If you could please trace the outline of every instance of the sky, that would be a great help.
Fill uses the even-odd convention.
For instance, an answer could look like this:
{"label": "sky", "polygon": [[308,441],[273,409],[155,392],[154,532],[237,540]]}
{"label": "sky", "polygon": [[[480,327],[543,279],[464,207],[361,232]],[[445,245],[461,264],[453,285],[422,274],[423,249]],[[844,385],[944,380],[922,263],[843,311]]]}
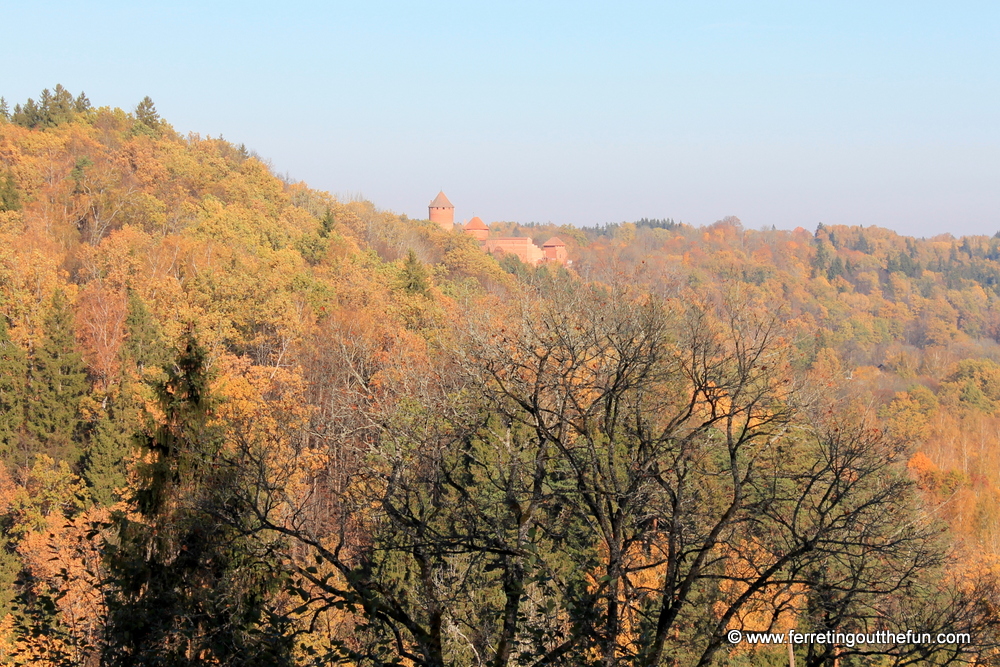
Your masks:
{"label": "sky", "polygon": [[701,226],[734,214],[749,228],[815,228],[817,223],[886,226],[908,235],[995,234],[1000,221],[1000,2],[835,2],[585,2],[269,2],[1,2],[0,94],[12,105],[60,83],[74,93],[84,90],[93,103],[131,109],[147,94],[177,131],[224,137],[269,159],[275,171],[342,197],[364,196],[381,208],[425,219],[428,203],[442,188],[456,207],[456,218],[583,225],[665,217]]}

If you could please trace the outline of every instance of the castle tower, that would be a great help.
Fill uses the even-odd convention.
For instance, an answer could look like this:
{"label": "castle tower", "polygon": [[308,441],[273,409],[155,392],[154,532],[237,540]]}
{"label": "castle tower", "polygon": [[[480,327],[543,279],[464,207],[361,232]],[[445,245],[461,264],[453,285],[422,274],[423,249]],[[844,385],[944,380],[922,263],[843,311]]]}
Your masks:
{"label": "castle tower", "polygon": [[479,241],[485,241],[489,236],[489,228],[477,215],[465,225],[464,229],[465,233],[471,235]]}
{"label": "castle tower", "polygon": [[429,221],[438,223],[445,231],[452,231],[454,224],[454,207],[443,192],[442,190],[429,205]]}
{"label": "castle tower", "polygon": [[567,254],[566,245],[562,240],[557,237],[553,237],[543,244],[542,249],[546,260],[562,263],[566,263],[567,259]]}

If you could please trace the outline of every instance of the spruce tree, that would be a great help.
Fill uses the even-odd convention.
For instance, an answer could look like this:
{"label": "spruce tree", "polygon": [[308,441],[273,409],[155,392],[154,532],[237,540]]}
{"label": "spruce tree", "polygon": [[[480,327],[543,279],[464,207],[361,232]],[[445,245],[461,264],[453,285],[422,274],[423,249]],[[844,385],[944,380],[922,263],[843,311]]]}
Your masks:
{"label": "spruce tree", "polygon": [[129,291],[125,324],[126,336],[121,348],[120,356],[123,368],[134,369],[140,378],[147,368],[161,367],[167,363],[168,357],[159,326],[141,298],[133,291]]}
{"label": "spruce tree", "polygon": [[401,279],[403,284],[404,289],[412,293],[416,293],[426,295],[429,288],[428,272],[423,263],[419,261],[414,251],[410,249],[404,262]]}
{"label": "spruce tree", "polygon": [[145,381],[145,369],[162,367],[166,360],[163,343],[156,323],[138,294],[129,292],[125,324],[126,336],[119,350],[121,372],[116,382],[104,400],[102,413],[91,427],[84,459],[84,476],[96,501],[107,506],[118,500],[116,490],[124,488],[126,480],[125,467],[130,451],[135,447],[135,435],[140,426],[139,408],[135,397],[139,384]]}
{"label": "spruce tree", "polygon": [[51,311],[45,322],[46,337],[34,356],[29,373],[29,400],[26,412],[26,429],[40,449],[59,459],[74,461],[78,456],[77,444],[80,422],[79,407],[87,389],[85,364],[75,342],[73,313],[62,290],[57,290],[53,297]]}
{"label": "spruce tree", "polygon": [[129,417],[134,410],[129,410],[131,401],[121,393],[126,387],[119,385],[118,395],[109,400],[104,412],[97,420],[89,436],[83,462],[83,476],[91,490],[91,494],[99,504],[107,506],[119,500],[118,491],[124,488],[127,480],[125,467],[130,445],[133,439],[137,422]]}
{"label": "spruce tree", "polygon": [[155,130],[159,128],[160,124],[160,117],[150,96],[145,96],[135,109],[134,113],[137,121],[151,130]]}
{"label": "spruce tree", "polygon": [[19,438],[24,419],[24,395],[26,384],[27,367],[25,353],[10,339],[6,319],[0,315],[0,461],[10,463]]}
{"label": "spruce tree", "polygon": [[233,490],[235,471],[225,460],[222,429],[209,421],[214,401],[209,394],[210,379],[205,351],[189,333],[184,350],[158,390],[162,419],[150,435],[139,438],[146,455],[129,501],[133,513],[119,512],[110,525],[118,537],[105,543],[108,611],[104,664],[163,666],[216,664],[223,665],[280,665],[289,663],[290,640],[283,624],[270,622],[269,596],[281,581],[270,544],[239,530],[240,504]]}
{"label": "spruce tree", "polygon": [[319,235],[323,238],[328,238],[336,223],[336,221],[331,209],[327,208],[326,212],[321,220],[321,225]]}
{"label": "spruce tree", "polygon": [[21,210],[21,204],[20,193],[18,189],[12,173],[9,172],[0,178],[0,212]]}
{"label": "spruce tree", "polygon": [[82,90],[74,102],[74,110],[78,113],[82,113],[91,109],[91,103],[89,99]]}

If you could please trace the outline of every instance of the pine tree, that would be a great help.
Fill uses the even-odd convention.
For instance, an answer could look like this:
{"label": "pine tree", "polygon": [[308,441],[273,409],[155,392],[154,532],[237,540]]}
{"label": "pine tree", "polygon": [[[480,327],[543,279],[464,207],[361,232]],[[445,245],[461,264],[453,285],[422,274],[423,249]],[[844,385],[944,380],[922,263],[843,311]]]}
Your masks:
{"label": "pine tree", "polygon": [[867,254],[872,254],[872,247],[870,243],[863,233],[860,233],[858,241],[855,248],[857,251]]}
{"label": "pine tree", "polygon": [[0,179],[0,212],[7,211],[15,211],[21,209],[20,194],[17,188],[13,175],[9,172]]}
{"label": "pine tree", "polygon": [[832,280],[838,276],[843,276],[845,272],[845,269],[843,261],[839,256],[835,256],[827,272],[827,276],[829,280]]}
{"label": "pine tree", "polygon": [[158,391],[163,418],[153,433],[140,439],[147,455],[129,501],[141,520],[134,520],[125,512],[117,514],[112,523],[118,538],[106,544],[108,618],[104,663],[116,665],[280,665],[289,663],[290,643],[283,624],[270,622],[269,597],[280,581],[269,542],[246,536],[219,515],[240,514],[231,491],[234,475],[223,459],[223,431],[209,422],[214,401],[209,394],[210,379],[204,350],[189,332],[186,347]]}
{"label": "pine tree", "polygon": [[53,297],[51,311],[45,323],[46,338],[34,356],[29,372],[29,393],[31,397],[26,410],[26,428],[39,447],[49,452],[54,458],[73,461],[79,455],[76,446],[80,423],[79,406],[87,388],[85,364],[75,342],[73,314],[62,290],[57,290]]}
{"label": "pine tree", "polygon": [[24,127],[33,128],[37,127],[40,122],[41,118],[38,108],[33,99],[29,98],[24,105],[18,104],[15,105],[13,114],[11,116],[11,121],[17,125]]}
{"label": "pine tree", "polygon": [[135,369],[140,378],[147,368],[162,367],[168,360],[163,340],[157,323],[141,298],[133,291],[129,291],[125,324],[126,336],[121,347],[120,355],[123,367]]}
{"label": "pine tree", "polygon": [[70,121],[74,116],[74,100],[72,95],[61,84],[57,84],[50,99],[47,111],[47,124],[50,126],[56,126]]}
{"label": "pine tree", "polygon": [[26,383],[27,367],[25,353],[10,339],[5,317],[0,316],[0,461],[9,462],[19,439],[24,417],[24,395]]}
{"label": "pine tree", "polygon": [[323,238],[327,238],[333,229],[336,221],[331,209],[327,208],[325,214],[321,220],[321,226],[319,234]]}
{"label": "pine tree", "polygon": [[161,120],[159,115],[151,98],[147,95],[136,107],[134,112],[137,120],[151,130],[155,130],[159,128]]}
{"label": "pine tree", "polygon": [[127,394],[128,389],[123,377],[115,396],[107,398],[104,412],[97,420],[89,435],[86,451],[83,458],[83,476],[91,490],[91,494],[98,503],[107,506],[119,500],[118,491],[126,487],[126,462],[138,425],[136,406]]}
{"label": "pine tree", "polygon": [[402,276],[402,281],[404,289],[412,293],[426,294],[429,288],[428,273],[423,263],[419,261],[413,249],[409,250],[403,267]]}
{"label": "pine tree", "polygon": [[135,445],[135,435],[140,427],[139,408],[135,398],[138,383],[145,381],[145,369],[161,367],[167,362],[163,343],[155,321],[136,292],[129,292],[125,324],[126,336],[119,350],[121,373],[111,392],[104,399],[102,413],[90,429],[84,461],[84,476],[96,500],[101,504],[109,505],[120,499],[116,490],[125,488],[126,480],[125,469],[128,456]]}
{"label": "pine tree", "polygon": [[89,99],[83,91],[81,92],[74,101],[74,108],[77,113],[83,113],[91,109],[91,103]]}
{"label": "pine tree", "polygon": [[811,262],[812,271],[812,275],[815,276],[821,272],[825,272],[829,265],[831,255],[827,248],[825,243],[821,239],[817,239],[816,244],[816,252]]}

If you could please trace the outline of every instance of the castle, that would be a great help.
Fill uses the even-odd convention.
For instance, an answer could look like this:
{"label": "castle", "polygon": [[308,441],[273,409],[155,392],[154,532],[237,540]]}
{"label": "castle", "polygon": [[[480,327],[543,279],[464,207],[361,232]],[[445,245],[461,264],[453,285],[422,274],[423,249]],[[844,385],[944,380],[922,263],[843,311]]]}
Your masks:
{"label": "castle", "polygon": [[[460,228],[462,232],[471,236],[477,240],[484,251],[496,255],[507,253],[515,255],[524,263],[536,265],[546,262],[556,262],[562,264],[568,264],[566,244],[557,237],[552,237],[539,248],[530,237],[489,237],[489,227],[478,217],[473,217],[470,221]],[[438,223],[446,232],[455,230],[454,215],[454,207],[442,190],[428,205],[428,217],[431,222]]]}

